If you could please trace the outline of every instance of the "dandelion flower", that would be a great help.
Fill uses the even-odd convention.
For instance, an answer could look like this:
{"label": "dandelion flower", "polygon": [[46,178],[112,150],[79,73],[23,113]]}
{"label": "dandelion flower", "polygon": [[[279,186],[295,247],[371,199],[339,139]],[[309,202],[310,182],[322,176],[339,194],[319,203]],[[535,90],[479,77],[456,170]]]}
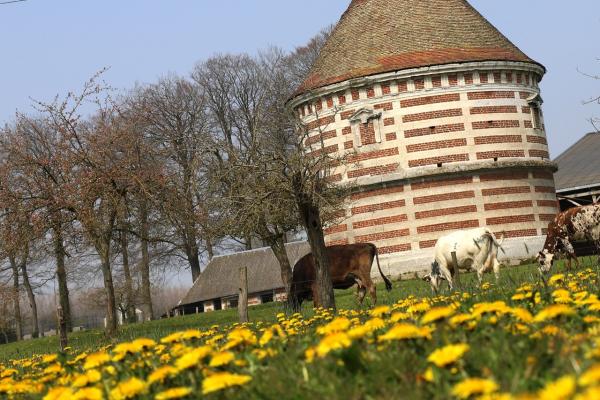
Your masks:
{"label": "dandelion flower", "polygon": [[173,388],[163,391],[159,393],[155,396],[155,400],[164,400],[177,399],[188,396],[192,393],[192,388],[186,387],[176,387],[178,388]]}
{"label": "dandelion flower", "polygon": [[103,352],[96,352],[98,353],[93,353],[88,355],[85,360],[84,367],[85,370],[92,369],[100,366],[110,361],[110,357],[107,353]]}
{"label": "dandelion flower", "polygon": [[235,356],[232,352],[226,351],[227,352],[223,352],[217,353],[213,355],[209,364],[210,367],[218,367],[229,364],[230,363],[234,360],[235,360]]}
{"label": "dandelion flower", "polygon": [[114,388],[110,392],[110,400],[121,400],[130,399],[135,397],[140,394],[144,393],[146,391],[147,387],[146,383],[140,379],[133,377],[126,381],[120,383]]}
{"label": "dandelion flower", "polygon": [[352,343],[350,337],[345,333],[341,332],[337,332],[329,335],[322,339],[316,348],[317,355],[320,357],[323,357],[331,351],[349,347]]}
{"label": "dandelion flower", "polygon": [[584,386],[589,386],[596,383],[600,382],[600,364],[596,364],[590,368],[579,377],[578,381],[579,385]]}
{"label": "dandelion flower", "polygon": [[389,306],[383,305],[385,306],[379,306],[370,311],[370,315],[374,317],[380,317],[391,312],[391,308]]}
{"label": "dandelion flower", "polygon": [[541,322],[561,316],[565,316],[574,314],[576,312],[572,308],[566,305],[562,304],[555,304],[546,307],[537,314],[534,318],[534,322]]}
{"label": "dandelion flower", "polygon": [[105,398],[101,389],[96,387],[89,387],[87,388],[83,388],[74,393],[70,399],[75,400],[101,400]]}
{"label": "dandelion flower", "polygon": [[156,382],[163,382],[168,377],[175,376],[179,370],[171,366],[163,366],[153,371],[148,377],[148,384],[152,384]]}
{"label": "dandelion flower", "polygon": [[498,386],[496,382],[488,379],[476,378],[468,378],[455,385],[452,390],[452,394],[462,399],[466,399],[473,395],[485,395],[490,394],[498,390]]}
{"label": "dandelion flower", "polygon": [[454,345],[448,345],[442,348],[436,350],[429,355],[428,360],[434,364],[439,367],[444,367],[457,361],[470,349],[469,345],[465,344],[456,344]]}
{"label": "dandelion flower", "polygon": [[427,338],[427,339],[431,338],[431,334],[433,329],[429,327],[419,327],[415,325],[407,323],[399,323],[394,326],[383,335],[379,336],[378,340],[380,341],[401,340],[406,339]]}
{"label": "dandelion flower", "polygon": [[575,391],[576,385],[575,378],[571,376],[565,376],[555,381],[549,383],[538,393],[540,400],[558,400],[569,399]]}
{"label": "dandelion flower", "polygon": [[426,324],[450,317],[456,312],[453,307],[446,306],[444,307],[436,307],[429,310],[425,313],[421,319],[421,324]]}
{"label": "dandelion flower", "polygon": [[336,318],[326,325],[317,328],[317,333],[321,335],[327,335],[336,332],[340,332],[345,331],[351,326],[351,322],[347,317],[343,317]]}
{"label": "dandelion flower", "polygon": [[202,393],[206,394],[225,389],[230,387],[243,385],[251,381],[251,377],[247,375],[242,375],[225,372],[220,372],[222,373],[217,373],[205,378],[202,383]]}
{"label": "dandelion flower", "polygon": [[203,346],[194,349],[176,360],[175,365],[178,370],[182,370],[190,368],[198,365],[200,361],[206,357],[212,352],[212,348],[209,346]]}

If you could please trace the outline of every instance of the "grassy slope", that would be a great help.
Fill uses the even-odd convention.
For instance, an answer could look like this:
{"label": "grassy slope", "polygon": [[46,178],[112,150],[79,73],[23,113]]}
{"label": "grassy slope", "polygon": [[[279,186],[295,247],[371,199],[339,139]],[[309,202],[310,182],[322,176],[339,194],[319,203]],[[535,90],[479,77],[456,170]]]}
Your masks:
{"label": "grassy slope", "polygon": [[[122,327],[115,342],[127,341],[140,337],[145,337],[157,339],[176,331],[191,328],[205,329],[215,324],[228,325],[237,322],[237,309],[213,312],[154,321],[141,324],[130,325]],[[0,362],[11,359],[28,357],[34,354],[43,354],[57,351],[58,347],[57,337],[49,337],[13,343],[6,345],[0,345]],[[394,282],[394,288],[390,293],[386,292],[382,285],[378,285],[378,304],[390,304],[409,295],[426,295],[430,293],[429,286],[423,282],[411,280]],[[535,280],[537,272],[532,264],[503,270],[501,274],[500,286],[505,287],[508,293],[522,282]],[[112,342],[104,337],[103,331],[97,330],[78,332],[69,335],[69,345],[75,350],[83,350],[94,349]],[[282,303],[270,303],[249,308],[250,320],[255,321],[275,321],[275,314],[284,311]],[[336,301],[339,309],[355,309],[359,307],[355,297],[355,291],[351,289],[342,291],[336,291]],[[461,275],[467,291],[476,289],[473,274]],[[312,312],[312,304],[304,303],[303,314],[309,316]],[[370,303],[368,297],[363,307],[368,307]],[[494,281],[490,275],[486,275],[486,280]],[[590,260],[584,260],[584,265],[590,265]]]}

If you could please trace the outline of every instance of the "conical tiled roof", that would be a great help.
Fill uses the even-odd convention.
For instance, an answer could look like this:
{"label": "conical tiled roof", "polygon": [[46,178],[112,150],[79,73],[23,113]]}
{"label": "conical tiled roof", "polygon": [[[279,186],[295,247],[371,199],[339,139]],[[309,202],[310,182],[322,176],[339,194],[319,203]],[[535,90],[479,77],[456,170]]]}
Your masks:
{"label": "conical tiled roof", "polygon": [[324,47],[308,78],[298,90],[298,94],[320,87],[354,78],[403,69],[470,61],[510,61],[533,62],[492,25],[465,0],[353,0]]}

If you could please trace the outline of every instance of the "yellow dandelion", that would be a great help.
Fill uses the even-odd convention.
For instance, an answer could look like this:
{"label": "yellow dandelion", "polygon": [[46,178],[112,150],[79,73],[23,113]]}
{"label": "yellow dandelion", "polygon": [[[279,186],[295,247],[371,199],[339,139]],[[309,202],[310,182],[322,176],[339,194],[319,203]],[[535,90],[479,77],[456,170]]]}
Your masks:
{"label": "yellow dandelion", "polygon": [[225,372],[220,372],[222,373],[217,373],[205,378],[202,383],[202,393],[206,394],[225,389],[230,387],[243,385],[251,381],[251,377],[247,375],[242,375]]}
{"label": "yellow dandelion", "polygon": [[471,314],[467,314],[462,313],[452,316],[449,320],[449,322],[451,326],[455,327],[464,323],[470,321],[474,318]]}
{"label": "yellow dandelion", "polygon": [[350,338],[346,333],[341,332],[337,332],[329,335],[322,339],[316,347],[316,352],[319,357],[323,357],[331,351],[349,347],[352,342]]}
{"label": "yellow dandelion", "polygon": [[73,400],[100,400],[104,399],[103,391],[99,388],[95,387],[84,388],[80,389],[73,394],[70,398]]}
{"label": "yellow dandelion", "polygon": [[389,321],[394,323],[398,322],[402,320],[406,320],[410,318],[412,314],[400,312],[394,312],[389,319]]}
{"label": "yellow dandelion", "polygon": [[521,293],[517,293],[511,297],[511,300],[516,301],[525,300],[530,298],[534,295],[533,294],[532,292],[525,292]]}
{"label": "yellow dandelion", "polygon": [[272,329],[271,330],[270,328],[265,330],[259,341],[259,344],[261,347],[264,346],[270,342],[274,335]]}
{"label": "yellow dandelion", "polygon": [[133,377],[126,381],[120,383],[114,388],[110,392],[110,400],[121,400],[130,399],[135,397],[143,393],[147,390],[147,384],[140,379]]}
{"label": "yellow dandelion", "polygon": [[466,399],[474,395],[485,395],[490,394],[497,391],[498,387],[497,383],[492,380],[479,378],[468,378],[455,385],[452,390],[452,394],[462,399]]}
{"label": "yellow dandelion", "polygon": [[148,377],[148,384],[152,385],[152,384],[156,382],[160,382],[160,383],[164,382],[166,378],[174,376],[178,373],[178,369],[171,366],[163,366],[153,371]]}
{"label": "yellow dandelion", "polygon": [[593,384],[596,384],[600,382],[600,364],[596,364],[591,367],[579,377],[578,381],[579,385],[584,386],[589,386]]}
{"label": "yellow dandelion", "polygon": [[552,294],[553,297],[555,302],[558,303],[567,304],[571,302],[572,301],[571,296],[569,291],[564,289],[556,289]]}
{"label": "yellow dandelion", "polygon": [[177,399],[185,397],[189,395],[193,392],[192,388],[186,387],[176,387],[178,388],[173,388],[160,392],[155,396],[155,400],[164,400]]}
{"label": "yellow dandelion", "polygon": [[181,332],[180,340],[187,340],[198,339],[202,338],[203,335],[201,331],[196,329],[192,329]]}
{"label": "yellow dandelion", "polygon": [[546,307],[537,314],[534,318],[534,322],[542,322],[547,320],[556,318],[560,316],[566,316],[574,314],[576,312],[572,308],[566,305],[562,304],[555,304]]}
{"label": "yellow dandelion", "polygon": [[183,355],[175,361],[175,365],[178,370],[182,370],[187,369],[191,367],[198,366],[199,362],[213,352],[211,346],[203,346],[201,347],[195,348],[186,354]]}
{"label": "yellow dandelion", "polygon": [[217,353],[213,355],[209,364],[210,367],[218,367],[229,364],[230,363],[235,360],[235,356],[232,352],[226,351],[227,352],[223,352]]}
{"label": "yellow dandelion", "polygon": [[529,324],[529,323],[533,322],[533,317],[532,315],[527,309],[523,308],[515,307],[510,310],[510,313],[515,317],[522,322]]}
{"label": "yellow dandelion", "polygon": [[344,317],[338,317],[333,320],[327,324],[323,326],[317,328],[317,333],[321,335],[327,335],[336,332],[342,332],[347,330],[351,326],[351,322],[348,318]]}
{"label": "yellow dandelion", "polygon": [[465,344],[455,344],[453,345],[448,345],[436,350],[429,355],[428,360],[430,362],[441,368],[454,363],[461,359],[464,354],[470,349],[469,345]]}
{"label": "yellow dandelion", "polygon": [[88,355],[85,359],[84,368],[86,370],[96,368],[110,361],[110,357],[107,353],[103,352],[96,352],[98,353],[93,353]]}
{"label": "yellow dandelion", "polygon": [[57,360],[58,356],[57,354],[48,354],[42,356],[42,362],[45,363],[49,363],[53,362]]}
{"label": "yellow dandelion", "polygon": [[575,400],[595,400],[600,399],[600,386],[593,386],[595,387],[590,387],[588,388],[580,394],[576,395],[574,399]]}
{"label": "yellow dandelion", "polygon": [[98,370],[94,369],[89,369],[85,373],[78,376],[72,381],[72,386],[77,387],[83,387],[88,385],[92,383],[95,383],[101,380],[102,376]]}
{"label": "yellow dandelion", "polygon": [[576,385],[575,378],[571,376],[565,376],[555,381],[548,383],[538,394],[540,400],[565,400],[571,398],[576,389]]}
{"label": "yellow dandelion", "polygon": [[370,315],[374,317],[381,317],[391,312],[391,307],[385,305],[383,306],[379,306],[375,308],[370,311]]}
{"label": "yellow dandelion", "polygon": [[557,275],[553,275],[548,281],[548,284],[553,285],[555,285],[559,283],[564,282],[565,278],[565,275],[563,274],[555,274]]}
{"label": "yellow dandelion", "polygon": [[70,399],[73,395],[73,390],[67,387],[63,387],[57,386],[59,387],[54,387],[49,390],[47,394],[43,397],[43,400],[59,400],[66,399],[64,400]]}
{"label": "yellow dandelion", "polygon": [[497,301],[495,302],[490,302],[478,303],[473,306],[472,314],[478,317],[484,314],[489,313],[497,315],[503,315],[509,313],[512,308],[508,307],[504,301]]}
{"label": "yellow dandelion", "polygon": [[450,317],[456,312],[453,307],[446,306],[444,307],[436,307],[432,308],[425,313],[421,319],[421,324],[426,324]]}
{"label": "yellow dandelion", "polygon": [[432,368],[430,367],[428,367],[422,376],[424,380],[431,383],[432,382],[434,382],[434,373]]}
{"label": "yellow dandelion", "polygon": [[407,312],[413,314],[428,311],[431,307],[431,306],[427,301],[423,301],[412,305],[407,308]]}
{"label": "yellow dandelion", "polygon": [[433,329],[429,327],[419,327],[415,325],[407,323],[399,323],[394,326],[390,329],[383,335],[379,336],[378,340],[381,341],[399,340],[410,339],[423,338],[430,339]]}

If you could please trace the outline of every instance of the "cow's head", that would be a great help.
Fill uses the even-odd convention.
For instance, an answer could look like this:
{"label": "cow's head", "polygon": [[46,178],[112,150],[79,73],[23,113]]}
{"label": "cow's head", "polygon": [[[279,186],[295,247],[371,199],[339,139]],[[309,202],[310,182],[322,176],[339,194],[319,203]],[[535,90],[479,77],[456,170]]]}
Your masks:
{"label": "cow's head", "polygon": [[437,293],[440,287],[441,283],[444,278],[440,271],[439,264],[435,260],[431,265],[431,272],[423,277],[422,279],[430,284],[434,293]]}
{"label": "cow's head", "polygon": [[537,258],[539,265],[539,269],[540,273],[545,274],[549,273],[552,267],[554,260],[554,253],[550,253],[545,248],[543,251],[539,252]]}

